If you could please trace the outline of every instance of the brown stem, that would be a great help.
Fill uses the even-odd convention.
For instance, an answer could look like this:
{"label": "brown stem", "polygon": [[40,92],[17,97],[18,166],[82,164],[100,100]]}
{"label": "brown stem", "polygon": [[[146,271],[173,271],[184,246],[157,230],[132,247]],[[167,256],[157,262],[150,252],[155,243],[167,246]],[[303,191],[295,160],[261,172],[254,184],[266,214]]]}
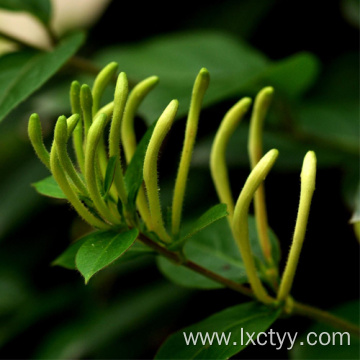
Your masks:
{"label": "brown stem", "polygon": [[[182,266],[184,266],[224,286],[249,297],[254,298],[253,291],[247,287],[235,282],[209,270],[189,260],[185,259],[178,253],[169,250],[163,246],[147,237],[143,234],[139,234],[139,240],[163,256],[176,263]],[[359,327],[330,313],[314,307],[296,302],[294,302],[293,309],[291,312],[292,315],[301,315],[309,318],[348,332],[356,336],[360,337],[360,331]]]}
{"label": "brown stem", "polygon": [[294,305],[293,312],[291,313],[304,316],[314,320],[314,319],[318,321],[334,327],[339,328],[352,334],[360,338],[360,328],[356,325],[335,316],[330,313],[306,304],[295,302]]}
{"label": "brown stem", "polygon": [[169,250],[140,233],[139,238],[142,242],[150,247],[165,257],[174,262],[178,264],[186,267],[208,278],[233,290],[250,297],[254,297],[252,290],[240,284],[215,273],[189,260],[183,258],[177,253]]}

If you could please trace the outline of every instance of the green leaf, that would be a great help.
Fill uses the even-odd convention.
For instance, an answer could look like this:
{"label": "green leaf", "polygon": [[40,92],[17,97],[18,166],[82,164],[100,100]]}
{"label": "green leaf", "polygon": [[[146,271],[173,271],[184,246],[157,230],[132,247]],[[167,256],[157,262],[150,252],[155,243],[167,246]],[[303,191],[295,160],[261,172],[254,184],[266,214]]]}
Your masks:
{"label": "green leaf", "polygon": [[218,220],[228,215],[227,209],[227,205],[225,204],[217,204],[208,210],[198,219],[195,222],[192,226],[191,230],[183,237],[183,239],[187,239],[193,236],[197,233]]}
{"label": "green leaf", "polygon": [[106,172],[105,176],[104,185],[103,191],[104,193],[103,197],[106,198],[108,194],[114,179],[116,165],[116,161],[117,157],[116,156],[112,156],[108,161]]}
{"label": "green leaf", "polygon": [[359,125],[358,86],[359,70],[357,53],[351,53],[340,56],[326,65],[321,77],[314,91],[314,95],[300,107],[298,116],[294,119],[298,129],[302,131],[304,137],[312,139],[318,143],[322,142],[326,148],[332,147],[346,153],[351,153],[358,157],[360,149],[358,135]]}
{"label": "green leaf", "polygon": [[72,55],[76,52],[83,42],[84,38],[84,33],[74,33],[63,40],[53,51],[44,53],[34,52],[17,52],[0,57],[0,120],[2,120],[8,113],[40,87],[61,68]]}
{"label": "green leaf", "polygon": [[[93,239],[95,235],[96,236],[102,236],[100,232],[96,232],[85,236],[79,239],[68,247],[65,251],[52,262],[52,266],[61,266],[68,269],[75,270],[76,268],[76,255],[83,243],[89,239]],[[140,257],[144,255],[150,255],[155,253],[149,247],[139,242],[135,242],[121,257],[116,260],[116,263],[128,261],[133,260]]]}
{"label": "green leaf", "polygon": [[135,241],[138,235],[138,229],[133,229],[128,231],[120,233],[115,233],[111,231],[93,233],[82,245],[78,251],[76,257],[76,265],[78,269],[85,278],[85,283],[88,283],[89,279],[96,273],[113,262],[126,252]]}
{"label": "green leaf", "polygon": [[0,0],[0,8],[12,11],[28,12],[36,17],[45,24],[49,24],[51,13],[51,5],[50,0]]}
{"label": "green leaf", "polygon": [[[280,309],[273,309],[261,304],[255,302],[251,302],[232,307],[215,314],[204,320],[188,327],[170,336],[161,347],[155,357],[155,359],[227,359],[241,351],[247,346],[248,339],[245,333],[255,333],[253,340],[261,332],[265,332],[274,322],[280,315]],[[185,336],[189,337],[190,332],[195,336],[199,333],[205,336],[207,332],[211,338],[214,334],[214,339],[211,346],[208,341],[203,345],[199,338],[196,344],[186,345]],[[215,339],[215,333],[219,334],[224,333],[229,341],[229,345],[223,342],[220,346]]]}
{"label": "green leaf", "polygon": [[77,269],[76,268],[76,263],[75,261],[77,252],[84,243],[86,241],[89,239],[93,239],[94,237],[94,233],[85,236],[79,239],[68,247],[68,248],[50,264],[53,266],[61,266],[68,269],[73,270]]}
{"label": "green leaf", "polygon": [[[354,336],[349,337],[342,331],[324,324],[317,323],[307,329],[305,333],[298,338],[290,354],[291,359],[297,360],[306,359],[329,359],[333,360],[337,359],[341,360],[350,359],[360,359],[360,342],[358,337]],[[359,326],[359,313],[360,305],[358,301],[348,302],[333,310],[332,313]],[[319,344],[319,335],[323,333],[330,334],[332,340],[334,335],[335,342],[325,346]],[[307,336],[312,332],[316,334],[317,338],[313,335],[310,335],[309,340],[313,343],[316,339],[318,343],[313,345],[308,345]],[[326,343],[328,339],[327,335],[323,335],[321,339],[322,342]],[[341,333],[342,337],[343,345],[340,345]]]}
{"label": "green leaf", "polygon": [[54,198],[62,199],[66,199],[66,198],[65,194],[64,194],[56,181],[53,177],[54,176],[50,176],[45,178],[44,179],[32,184],[32,185],[36,190],[36,191],[42,195],[43,195]]}
{"label": "green leaf", "polygon": [[228,215],[227,208],[227,204],[217,204],[209,209],[199,218],[193,223],[190,229],[185,236],[184,236],[179,240],[170,245],[169,249],[175,250],[181,248],[189,238],[193,236],[208,226],[220,219]]}
{"label": "green leaf", "polygon": [[267,65],[267,59],[261,54],[236,38],[216,32],[190,32],[156,37],[138,45],[113,47],[102,51],[96,58],[98,64],[105,64],[111,61],[116,61],[122,64],[122,68],[132,79],[139,81],[150,75],[156,75],[160,77],[160,84],[146,99],[140,109],[140,113],[151,123],[158,118],[171,99],[178,99],[180,104],[178,112],[179,117],[187,113],[189,106],[193,83],[196,75],[202,67],[206,67],[211,75],[211,84],[204,99],[204,107],[239,93],[240,89],[260,75]]}
{"label": "green leaf", "polygon": [[[247,282],[247,278],[244,265],[240,254],[226,219],[223,218],[197,233],[185,244],[184,251],[187,258],[204,267],[226,278],[242,283]],[[205,289],[214,289],[223,287],[222,285],[211,280],[184,267],[175,264],[163,257],[158,256],[157,262],[160,270],[170,280],[180,285],[187,287]],[[258,263],[264,263],[264,259],[257,235],[255,219],[249,216],[249,236],[253,254]],[[273,256],[277,264],[280,257],[278,243],[276,237],[271,230],[269,231],[270,239],[272,244]]]}
{"label": "green leaf", "polygon": [[263,75],[264,83],[273,85],[277,93],[280,92],[287,98],[293,98],[301,96],[302,94],[312,86],[319,73],[320,64],[318,59],[313,55],[309,53],[299,53],[277,62],[270,66]]}
{"label": "green leaf", "polygon": [[[91,312],[87,311],[82,318],[78,317],[84,314],[76,314],[76,318],[62,326],[53,329],[46,337],[35,355],[34,359],[64,359],[99,358],[93,354],[97,350],[106,348],[112,340],[121,344],[123,338],[131,333],[136,340],[140,331],[148,322],[154,333],[154,323],[159,323],[159,317],[164,317],[164,313],[168,315],[167,320],[173,314],[174,306],[185,304],[189,293],[171,284],[153,283],[149,286],[135,288],[130,294],[121,293],[121,297],[110,302],[110,306],[90,306]],[[121,346],[118,345],[116,358],[123,354]],[[132,356],[136,349],[132,349]]]}
{"label": "green leaf", "polygon": [[130,206],[135,206],[136,197],[143,181],[143,166],[146,150],[155,126],[155,122],[154,124],[150,126],[146,132],[137,146],[134,154],[126,170],[124,179],[128,194],[128,198]]}
{"label": "green leaf", "polygon": [[330,144],[351,153],[358,154],[360,148],[359,144],[358,129],[359,110],[358,103],[354,101],[341,101],[315,100],[305,104],[301,107],[301,111],[297,123],[299,127],[304,133]]}
{"label": "green leaf", "polygon": [[171,99],[178,99],[180,103],[178,117],[184,116],[188,111],[193,83],[197,73],[203,66],[209,70],[211,77],[211,83],[204,99],[203,108],[223,100],[259,91],[259,85],[274,85],[279,87],[279,93],[288,93],[290,97],[300,96],[313,82],[317,74],[318,62],[314,56],[303,52],[278,62],[271,62],[265,56],[238,39],[220,32],[204,32],[178,33],[154,38],[138,45],[113,47],[103,50],[97,55],[95,60],[103,66],[111,61],[116,61],[122,64],[122,68],[134,81],[139,81],[152,74],[159,76],[160,80],[159,86],[149,95],[140,108],[140,113],[150,124],[159,116]]}
{"label": "green leaf", "polygon": [[[302,142],[290,137],[288,133],[278,131],[268,130],[265,125],[263,140],[264,144],[264,154],[269,150],[275,147],[281,155],[274,166],[274,170],[279,169],[288,171],[293,170],[297,171],[301,168],[304,156],[309,149],[309,145],[306,141]],[[240,124],[239,128],[235,131],[228,144],[226,160],[229,168],[242,166],[249,168],[249,160],[247,152],[247,145],[249,128],[247,124]],[[318,144],[311,144],[311,149],[315,151],[318,159],[318,165],[322,167],[336,166],[342,163],[344,156],[340,153],[327,147],[323,147]],[[195,167],[208,168],[209,160],[209,154],[213,141],[213,136],[201,139],[194,150],[192,165]],[[239,152],[239,148],[244,150]]]}
{"label": "green leaf", "polygon": [[46,172],[46,168],[38,161],[40,160],[34,158],[34,159],[23,162],[18,159],[16,171],[6,178],[5,176],[6,170],[3,174],[4,178],[0,190],[0,214],[0,240],[12,228],[18,225],[19,222],[25,219],[29,219],[31,214],[35,214],[41,202],[41,199],[36,192],[30,190],[28,185],[38,178],[45,176]]}

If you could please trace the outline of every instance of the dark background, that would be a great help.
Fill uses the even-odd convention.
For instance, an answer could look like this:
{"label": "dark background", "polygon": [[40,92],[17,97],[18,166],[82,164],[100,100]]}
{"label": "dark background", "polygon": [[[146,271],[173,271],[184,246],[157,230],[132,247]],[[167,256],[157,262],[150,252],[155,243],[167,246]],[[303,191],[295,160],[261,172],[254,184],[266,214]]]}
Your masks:
{"label": "dark background", "polygon": [[[45,199],[35,194],[36,199],[26,213],[3,234],[0,250],[1,277],[12,280],[1,295],[16,293],[12,298],[19,302],[8,305],[9,311],[1,313],[0,336],[8,337],[0,351],[1,358],[33,358],[45,342],[51,342],[55,334],[62,333],[55,341],[64,343],[76,335],[93,336],[95,346],[83,354],[80,347],[79,354],[88,358],[117,358],[120,346],[125,358],[151,358],[167,335],[226,307],[246,300],[229,290],[191,291],[169,284],[160,274],[151,258],[106,270],[85,287],[81,277],[77,272],[49,266],[52,260],[64,250],[70,241],[87,230],[70,208],[62,202]],[[99,48],[120,43],[131,43],[174,31],[206,29],[224,31],[243,39],[271,59],[281,59],[300,51],[308,51],[316,55],[322,63],[322,70],[318,82],[322,81],[328,65],[339,55],[358,52],[358,29],[350,24],[343,10],[344,2],[336,1],[259,1],[194,1],[169,2],[165,4],[113,1],[97,24],[89,30],[88,40],[81,53],[89,59]],[[324,308],[330,308],[357,298],[359,293],[359,245],[349,222],[352,210],[343,198],[344,169],[330,166],[319,168],[307,234],[292,294],[296,299]],[[295,222],[299,192],[299,170],[275,170],[266,181],[269,223],[280,239],[283,256],[281,265],[284,266]],[[95,326],[99,333],[111,327],[111,316],[107,318],[105,313],[125,299],[130,303],[140,301],[146,309],[147,297],[140,292],[144,287],[148,291],[157,286],[163,286],[161,296],[170,297],[162,306],[151,308],[146,315],[124,306],[130,314],[135,311],[131,325],[125,332],[116,326],[111,337],[97,346],[97,330],[91,335],[86,331]],[[189,182],[201,182],[202,191],[187,199],[184,212],[187,216],[217,201],[208,169],[194,168]],[[174,162],[174,154],[179,154],[182,143],[181,132],[185,124],[184,119],[175,124],[161,159],[162,181],[166,184],[174,180],[178,158]],[[207,119],[207,126],[200,126],[198,139],[214,133],[221,117],[233,102],[226,101],[204,110],[202,117]],[[36,158],[29,149],[18,166],[17,160],[2,161],[2,186],[7,186],[11,175],[17,172],[21,178],[20,165]],[[242,358],[288,358],[285,350],[278,351],[271,347],[261,348],[249,347],[241,354]],[[304,331],[310,324],[310,320],[295,318],[291,320],[281,320],[272,328],[279,331]],[[248,167],[238,167],[230,170],[234,194],[238,193],[248,173]],[[316,85],[304,96],[309,98],[318,91]],[[35,191],[28,186],[24,196]],[[144,131],[144,126],[139,125],[139,132]],[[15,197],[13,201],[22,201],[21,197]],[[249,17],[238,16],[248,12]]]}

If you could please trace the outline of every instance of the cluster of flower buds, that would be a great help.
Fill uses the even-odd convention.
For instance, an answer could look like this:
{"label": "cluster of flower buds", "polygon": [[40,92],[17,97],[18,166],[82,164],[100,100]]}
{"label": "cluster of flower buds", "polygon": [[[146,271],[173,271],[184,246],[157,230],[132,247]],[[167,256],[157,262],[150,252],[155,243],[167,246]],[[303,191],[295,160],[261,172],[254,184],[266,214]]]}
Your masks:
{"label": "cluster of flower buds", "polygon": [[[134,128],[134,118],[138,108],[145,97],[158,83],[158,77],[149,77],[135,86],[129,94],[127,77],[123,72],[118,75],[113,101],[100,109],[102,96],[106,87],[114,77],[118,67],[116,63],[110,63],[97,76],[91,90],[87,84],[81,85],[76,81],[71,84],[70,95],[72,113],[71,117],[59,116],[55,127],[54,140],[49,153],[43,142],[40,120],[37,114],[31,115],[28,129],[30,139],[39,158],[47,167],[71,204],[82,218],[95,228],[104,229],[138,228],[142,231],[155,234],[160,244],[164,246],[171,244],[178,238],[186,186],[202,103],[210,78],[206,68],[201,69],[195,80],[186,126],[184,143],[175,184],[171,213],[171,229],[167,229],[164,224],[159,193],[157,163],[160,148],[175,119],[178,107],[178,100],[172,100],[162,113],[152,131],[140,169],[142,185],[132,195],[124,178],[125,163],[129,165],[137,149],[137,143]],[[262,127],[273,93],[272,87],[266,87],[257,95],[252,112],[248,148],[252,170],[236,202],[232,198],[225,157],[228,142],[235,129],[251,106],[251,98],[243,98],[228,111],[220,125],[212,147],[210,164],[211,172],[220,201],[227,205],[229,223],[243,259],[249,281],[256,297],[264,303],[274,302],[259,279],[250,246],[248,231],[248,212],[251,201],[255,196],[255,212],[259,241],[269,268],[274,270],[274,288],[278,287],[278,301],[285,301],[288,297],[295,272],[305,233],[312,195],[315,187],[316,157],[311,151],[305,156],[301,177],[301,195],[297,221],[288,263],[279,287],[277,269],[272,259],[271,244],[269,239],[263,182],[278,156],[276,148],[262,156]],[[68,141],[72,138],[76,159],[76,166],[68,154]],[[104,131],[109,127],[108,141],[105,141]],[[122,161],[121,145],[126,159]]]}

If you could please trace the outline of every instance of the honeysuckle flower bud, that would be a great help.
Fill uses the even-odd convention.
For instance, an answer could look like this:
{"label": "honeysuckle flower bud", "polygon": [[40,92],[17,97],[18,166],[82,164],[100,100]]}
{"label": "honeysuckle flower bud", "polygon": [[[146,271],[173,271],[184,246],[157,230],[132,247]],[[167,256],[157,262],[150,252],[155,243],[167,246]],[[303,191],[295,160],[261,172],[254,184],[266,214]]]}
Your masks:
{"label": "honeysuckle flower bud", "polygon": [[56,145],[53,144],[50,154],[50,165],[51,171],[56,181],[67,198],[68,200],[82,218],[91,225],[97,228],[102,229],[109,229],[110,226],[96,217],[91,213],[89,211],[79,199],[75,191],[73,190],[61,165],[58,157]]}
{"label": "honeysuckle flower bud", "polygon": [[122,169],[120,148],[121,130],[121,125],[125,106],[128,94],[128,83],[127,79],[126,74],[122,72],[119,74],[115,90],[113,115],[111,123],[109,138],[109,157],[116,156],[116,166],[115,170],[114,183],[119,197],[122,203],[125,205],[127,204],[127,194],[124,181]]}
{"label": "honeysuckle flower bud", "polygon": [[305,236],[311,203],[313,194],[315,189],[316,171],[316,156],[313,151],[309,151],[306,155],[304,159],[301,174],[301,184],[300,199],[296,223],[291,247],[286,266],[282,278],[278,294],[278,300],[283,301],[288,297],[292,286]]}
{"label": "honeysuckle flower bud", "polygon": [[80,85],[78,81],[73,81],[70,88],[70,100],[72,112],[74,114],[79,114],[80,117],[76,126],[73,132],[73,144],[76,157],[78,165],[83,173],[84,169],[84,159],[83,136],[83,131],[81,115],[82,111],[81,112],[80,95]]}
{"label": "honeysuckle flower bud", "polygon": [[[115,62],[111,62],[102,69],[96,77],[92,89],[93,104],[92,113],[94,119],[97,113],[101,113],[98,111],[100,107],[101,100],[106,87],[114,77],[118,68],[118,64]],[[98,157],[102,176],[104,179],[107,165],[107,152],[105,146],[104,137],[100,137],[99,142]],[[111,119],[108,117],[108,121]]]}
{"label": "honeysuckle flower bud", "polygon": [[[82,180],[77,173],[67,152],[67,142],[69,133],[67,125],[67,120],[65,116],[60,116],[56,124],[55,128],[54,137],[58,156],[60,163],[64,170],[70,178],[77,188],[80,193],[84,196],[88,195],[86,187]],[[77,123],[80,117],[77,113],[72,117],[76,119],[75,123]]]}
{"label": "honeysuckle flower bud", "polygon": [[[266,87],[257,94],[255,101],[250,123],[250,127],[248,149],[251,166],[253,169],[260,160],[262,156],[262,152],[263,124],[269,108],[273,95],[274,89],[271,87]],[[265,197],[265,191],[264,184],[261,184],[255,194],[254,201],[255,216],[258,234],[261,246],[264,256],[268,263],[272,265],[271,243],[268,234],[268,224]]]}
{"label": "honeysuckle flower bud", "polygon": [[255,192],[259,186],[264,180],[271,169],[278,156],[278,150],[274,149],[268,152],[258,163],[251,172],[241,192],[236,204],[233,218],[232,229],[233,235],[239,248],[244,264],[248,279],[256,297],[260,301],[264,303],[269,303],[274,302],[267,293],[258,276],[250,245],[248,229],[248,215],[249,207]]}
{"label": "honeysuckle flower bud", "polygon": [[226,113],[216,134],[211,151],[210,160],[210,168],[213,181],[219,198],[221,202],[227,205],[228,217],[230,224],[232,223],[234,208],[234,202],[231,190],[226,163],[226,149],[229,141],[236,128],[250,107],[252,100],[249,98],[244,98],[239,101]]}
{"label": "honeysuckle flower bud", "polygon": [[107,116],[104,114],[99,114],[94,120],[89,130],[88,137],[85,150],[85,178],[88,189],[88,191],[96,209],[103,218],[103,219],[108,221],[114,225],[117,225],[121,223],[120,215],[116,216],[110,211],[109,207],[107,207],[105,202],[102,198],[98,186],[96,172],[97,157],[98,151],[98,147],[100,140],[103,136],[103,134],[107,120]]}
{"label": "honeysuckle flower bud", "polygon": [[159,195],[157,168],[158,154],[163,141],[171,127],[178,109],[178,101],[173,99],[169,104],[160,117],[155,127],[147,149],[144,162],[143,175],[146,188],[150,211],[151,219],[151,230],[158,234],[158,235],[162,241],[169,243],[171,240],[164,226]]}
{"label": "honeysuckle flower bud", "polygon": [[137,143],[136,140],[134,125],[134,119],[137,111],[140,105],[148,93],[158,84],[159,80],[158,76],[152,76],[147,78],[136,85],[132,90],[129,95],[124,113],[121,130],[122,142],[127,163],[130,162],[135,152]]}
{"label": "honeysuckle flower bud", "polygon": [[178,172],[175,184],[172,208],[172,233],[176,236],[179,232],[180,228],[181,216],[188,174],[194,145],[196,137],[201,107],[204,96],[209,84],[210,78],[209,72],[206,68],[202,68],[199,73],[194,83],[190,107],[186,125],[185,136]]}
{"label": "honeysuckle flower bud", "polygon": [[72,135],[74,130],[77,125],[80,118],[79,114],[74,114],[71,116],[66,120],[67,124],[67,141]]}
{"label": "honeysuckle flower bud", "polygon": [[90,87],[86,84],[81,85],[80,96],[80,101],[83,117],[85,134],[85,138],[86,138],[90,127],[92,123],[92,117],[93,99]]}
{"label": "honeysuckle flower bud", "polygon": [[38,114],[32,114],[29,119],[28,128],[28,134],[32,145],[36,153],[39,158],[48,169],[50,169],[50,155],[43,142],[42,129],[40,119]]}
{"label": "honeysuckle flower bud", "polygon": [[[122,142],[127,163],[129,163],[134,155],[137,144],[136,141],[134,125],[134,120],[136,112],[141,103],[146,96],[159,82],[159,77],[153,76],[144,80],[135,86],[130,93],[125,108],[121,131]],[[149,209],[143,185],[141,186],[138,193],[136,203],[140,214],[147,227],[150,227],[151,221]]]}
{"label": "honeysuckle flower bud", "polygon": [[118,68],[118,64],[115,62],[111,62],[100,71],[95,80],[92,88],[93,106],[92,110],[93,116],[97,113],[100,107],[101,98],[102,98],[105,89],[115,75]]}

